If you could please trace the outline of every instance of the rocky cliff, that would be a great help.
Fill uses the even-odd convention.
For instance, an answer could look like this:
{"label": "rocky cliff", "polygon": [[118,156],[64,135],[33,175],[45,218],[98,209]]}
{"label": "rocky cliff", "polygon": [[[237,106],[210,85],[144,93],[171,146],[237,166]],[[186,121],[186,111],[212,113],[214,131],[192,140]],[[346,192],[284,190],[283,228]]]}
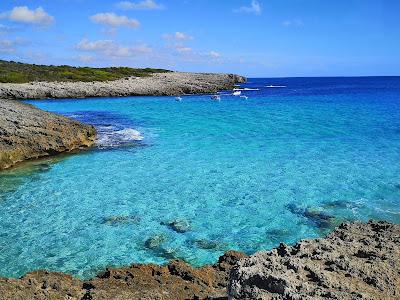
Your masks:
{"label": "rocky cliff", "polygon": [[30,159],[42,157],[73,150],[78,148],[91,146],[94,142],[96,134],[94,127],[89,125],[85,125],[78,122],[59,115],[43,111],[21,102],[9,100],[0,100],[0,170],[10,167],[19,162]]}
{"label": "rocky cliff", "polygon": [[214,93],[220,90],[232,89],[236,83],[245,82],[245,78],[241,76],[230,74],[192,73],[171,72],[169,73],[157,73],[151,76],[145,77],[129,77],[112,81],[97,82],[35,82],[18,84],[16,83],[0,83],[0,99],[32,99],[55,98],[69,98],[102,97],[126,96],[145,95],[149,96],[160,95],[174,95],[191,94]]}

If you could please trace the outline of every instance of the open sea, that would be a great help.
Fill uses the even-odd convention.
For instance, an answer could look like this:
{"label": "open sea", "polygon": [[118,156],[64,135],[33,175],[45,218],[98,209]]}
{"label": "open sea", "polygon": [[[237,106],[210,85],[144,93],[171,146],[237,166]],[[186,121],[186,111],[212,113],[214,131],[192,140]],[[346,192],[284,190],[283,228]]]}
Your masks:
{"label": "open sea", "polygon": [[252,253],[277,246],[279,242],[294,243],[301,239],[323,236],[343,221],[377,219],[400,223],[400,77],[365,77],[361,78],[298,78],[252,79],[242,86],[241,97],[221,92],[221,102],[212,101],[209,95],[183,96],[181,102],[172,97],[133,97],[27,101],[42,109],[59,113],[96,126],[99,136],[96,147],[88,150],[27,163],[0,173],[0,276],[18,277],[30,271],[41,269],[66,272],[82,278],[89,278],[108,266],[122,266],[134,263],[165,263],[172,258],[180,258],[196,266],[215,262],[224,251],[231,249]]}

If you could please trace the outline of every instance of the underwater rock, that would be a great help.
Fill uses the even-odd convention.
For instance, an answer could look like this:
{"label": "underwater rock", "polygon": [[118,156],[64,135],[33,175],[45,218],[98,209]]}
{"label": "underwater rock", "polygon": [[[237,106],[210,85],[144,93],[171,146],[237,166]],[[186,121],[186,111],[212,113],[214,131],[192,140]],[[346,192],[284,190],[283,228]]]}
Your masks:
{"label": "underwater rock", "polygon": [[149,249],[155,249],[161,246],[166,240],[166,236],[163,234],[158,234],[148,238],[145,242],[145,247]]}
{"label": "underwater rock", "polygon": [[111,225],[130,224],[138,224],[141,220],[142,219],[138,216],[107,216],[109,217],[105,217],[103,221],[103,224]]}
{"label": "underwater rock", "polygon": [[184,233],[190,230],[190,225],[189,221],[182,219],[177,219],[172,221],[166,222],[161,222],[161,225],[165,225],[167,226],[176,232],[180,233]]}
{"label": "underwater rock", "polygon": [[198,248],[204,249],[208,250],[215,249],[219,246],[219,243],[214,241],[205,240],[201,239],[202,240],[195,240],[194,243]]}
{"label": "underwater rock", "polygon": [[328,229],[333,227],[334,216],[329,215],[322,211],[317,209],[296,207],[298,206],[291,204],[290,204],[285,207],[290,211],[290,212],[301,217],[304,217],[316,226],[321,229]]}

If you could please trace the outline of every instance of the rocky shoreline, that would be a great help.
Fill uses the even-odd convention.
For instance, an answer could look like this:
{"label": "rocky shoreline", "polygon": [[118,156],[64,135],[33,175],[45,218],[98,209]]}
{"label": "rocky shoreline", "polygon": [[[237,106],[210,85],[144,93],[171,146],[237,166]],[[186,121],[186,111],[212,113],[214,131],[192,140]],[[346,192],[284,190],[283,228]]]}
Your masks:
{"label": "rocky shoreline", "polygon": [[302,241],[293,246],[281,245],[273,250],[260,252],[250,256],[234,251],[226,252],[215,265],[194,268],[182,261],[175,260],[164,266],[134,264],[129,267],[108,269],[91,280],[83,281],[65,274],[45,271],[37,271],[27,274],[20,279],[0,278],[0,293],[4,299],[155,299],[282,299],[400,299],[400,225],[371,221],[367,223],[346,223],[341,225],[326,238]]}
{"label": "rocky shoreline", "polygon": [[10,100],[0,100],[0,170],[8,168],[22,161],[48,156],[81,148],[89,147],[94,143],[96,135],[95,128],[90,125],[86,125],[59,115],[43,111],[32,106],[18,101]]}
{"label": "rocky shoreline", "polygon": [[22,161],[56,154],[90,146],[94,143],[96,133],[93,126],[83,124],[55,114],[42,111],[30,105],[7,100],[57,98],[76,98],[145,95],[172,95],[214,93],[221,90],[232,89],[236,83],[245,82],[245,77],[229,74],[193,73],[170,72],[168,73],[157,73],[147,77],[130,77],[113,81],[97,82],[35,82],[18,84],[14,83],[0,83],[0,170],[8,168]]}
{"label": "rocky shoreline", "polygon": [[165,96],[189,94],[200,94],[215,93],[221,90],[225,90],[232,89],[236,83],[246,82],[246,78],[238,75],[230,74],[196,73],[170,72],[168,73],[157,73],[147,77],[129,77],[112,81],[98,82],[36,82],[16,84],[17,83],[0,83],[0,99],[33,99],[56,98],[76,98],[99,97],[140,96]]}

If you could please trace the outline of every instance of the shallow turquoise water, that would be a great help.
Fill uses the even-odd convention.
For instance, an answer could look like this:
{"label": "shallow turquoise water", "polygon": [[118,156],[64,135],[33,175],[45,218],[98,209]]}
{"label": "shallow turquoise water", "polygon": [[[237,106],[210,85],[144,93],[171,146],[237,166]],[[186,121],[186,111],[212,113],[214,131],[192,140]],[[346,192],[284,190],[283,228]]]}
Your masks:
{"label": "shallow turquoise water", "polygon": [[[223,95],[221,102],[212,102],[208,96],[189,96],[177,103],[173,97],[100,98],[83,100],[31,101],[40,108],[61,113],[96,125],[100,132],[99,146],[92,150],[27,164],[0,174],[0,276],[20,276],[29,271],[45,268],[89,278],[107,266],[119,266],[137,262],[163,263],[176,256],[196,265],[214,262],[227,249],[237,249],[249,253],[274,247],[281,241],[292,243],[300,239],[324,235],[334,226],[344,220],[382,219],[400,223],[400,78],[315,79],[253,79],[246,86],[261,90],[243,92],[249,99]],[[179,220],[189,226],[187,232],[176,232],[164,222]],[[132,141],[130,129],[138,130],[144,140]],[[161,243],[152,247],[146,241],[155,235]],[[286,88],[264,88],[268,84],[286,85]]]}

